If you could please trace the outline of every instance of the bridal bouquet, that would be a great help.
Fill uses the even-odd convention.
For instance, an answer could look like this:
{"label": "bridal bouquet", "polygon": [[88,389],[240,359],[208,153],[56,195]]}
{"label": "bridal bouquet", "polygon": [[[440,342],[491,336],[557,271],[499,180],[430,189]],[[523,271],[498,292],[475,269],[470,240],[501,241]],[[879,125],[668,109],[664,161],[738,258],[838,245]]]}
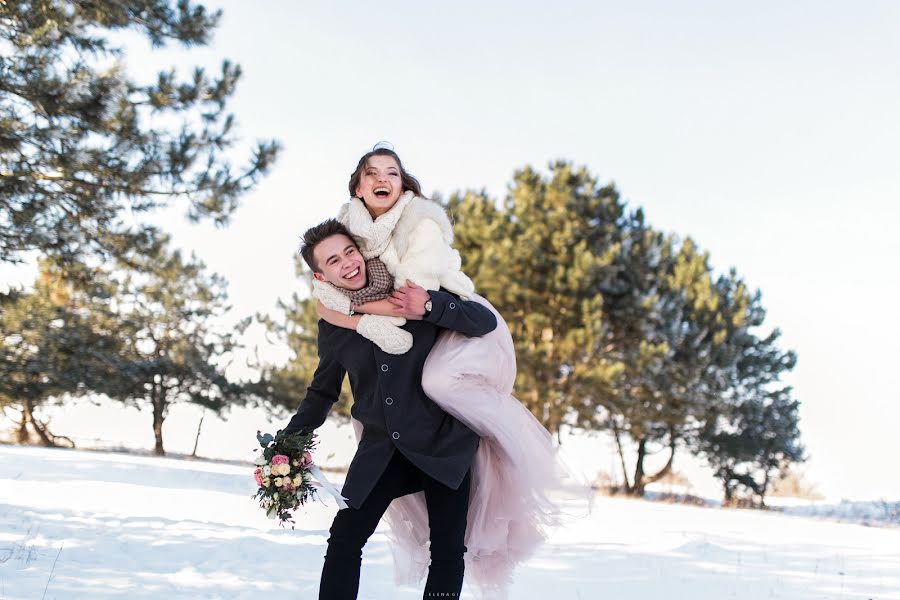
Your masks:
{"label": "bridal bouquet", "polygon": [[259,488],[252,498],[258,498],[260,506],[270,519],[277,519],[282,527],[287,522],[293,523],[291,512],[315,496],[317,491],[311,480],[318,469],[313,465],[311,452],[316,446],[315,435],[285,434],[279,431],[276,435],[257,433],[257,439],[262,449],[260,455],[255,462],[254,478]]}

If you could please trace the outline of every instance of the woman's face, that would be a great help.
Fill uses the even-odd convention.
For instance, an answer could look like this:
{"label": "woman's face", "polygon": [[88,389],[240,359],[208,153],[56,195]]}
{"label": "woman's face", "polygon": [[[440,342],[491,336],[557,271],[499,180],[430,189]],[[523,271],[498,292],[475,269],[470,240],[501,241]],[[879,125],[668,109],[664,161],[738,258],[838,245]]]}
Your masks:
{"label": "woman's face", "polygon": [[375,218],[388,211],[396,202],[403,192],[400,169],[396,160],[392,156],[374,155],[368,159],[361,175],[360,181],[356,188],[356,196],[363,200],[370,214]]}

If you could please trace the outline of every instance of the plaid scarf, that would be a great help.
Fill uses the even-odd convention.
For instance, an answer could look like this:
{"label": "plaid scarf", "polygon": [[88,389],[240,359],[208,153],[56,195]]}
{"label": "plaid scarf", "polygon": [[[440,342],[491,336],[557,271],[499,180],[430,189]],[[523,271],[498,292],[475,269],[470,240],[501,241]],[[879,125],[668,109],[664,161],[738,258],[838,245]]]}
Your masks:
{"label": "plaid scarf", "polygon": [[384,264],[379,258],[373,258],[366,261],[367,284],[363,289],[352,291],[337,288],[343,293],[349,297],[353,306],[360,306],[369,302],[380,300],[388,297],[393,290],[393,286],[394,280]]}

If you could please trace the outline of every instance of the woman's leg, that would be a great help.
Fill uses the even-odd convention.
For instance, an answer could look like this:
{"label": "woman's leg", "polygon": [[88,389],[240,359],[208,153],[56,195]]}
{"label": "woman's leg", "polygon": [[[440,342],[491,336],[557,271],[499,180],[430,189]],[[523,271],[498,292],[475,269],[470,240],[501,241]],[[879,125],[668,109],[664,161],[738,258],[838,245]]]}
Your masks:
{"label": "woman's leg", "polygon": [[397,450],[373,489],[359,509],[349,508],[338,511],[330,530],[330,535],[320,582],[319,600],[355,600],[358,592],[362,550],[388,506],[396,498],[421,489],[420,472]]}
{"label": "woman's leg", "polygon": [[461,592],[464,574],[465,537],[471,477],[471,470],[463,480],[458,489],[454,490],[427,476],[422,477],[430,528],[430,542],[431,560],[423,598],[430,600],[444,599],[457,600]]}

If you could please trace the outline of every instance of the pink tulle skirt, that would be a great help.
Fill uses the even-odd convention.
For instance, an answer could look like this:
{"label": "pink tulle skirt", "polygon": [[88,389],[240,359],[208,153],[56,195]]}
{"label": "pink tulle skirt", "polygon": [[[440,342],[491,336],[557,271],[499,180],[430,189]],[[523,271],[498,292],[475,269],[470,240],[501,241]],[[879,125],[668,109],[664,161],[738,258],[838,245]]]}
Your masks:
{"label": "pink tulle skirt", "polygon": [[[569,472],[562,465],[550,434],[524,406],[511,394],[516,374],[515,350],[508,327],[497,311],[483,298],[475,295],[474,300],[490,308],[497,316],[498,328],[483,337],[469,338],[452,331],[442,331],[424,366],[423,387],[427,395],[446,411],[472,428],[482,438],[473,464],[466,536],[466,580],[477,595],[485,599],[504,599],[516,565],[528,558],[546,538],[549,528],[559,524],[561,512],[548,493],[571,486],[566,481]],[[428,516],[422,492],[394,500],[386,514],[394,559],[396,583],[416,585],[425,576],[430,559]]]}

